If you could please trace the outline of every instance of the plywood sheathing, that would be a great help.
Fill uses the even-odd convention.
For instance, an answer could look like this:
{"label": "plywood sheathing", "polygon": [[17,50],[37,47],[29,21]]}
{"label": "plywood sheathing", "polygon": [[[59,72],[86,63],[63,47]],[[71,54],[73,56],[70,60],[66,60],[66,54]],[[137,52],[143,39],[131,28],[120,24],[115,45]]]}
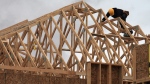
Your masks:
{"label": "plywood sheathing", "polygon": [[122,84],[122,77],[123,79],[122,74],[122,67],[121,66],[113,65],[111,67],[111,74],[112,82],[110,83],[115,84]]}
{"label": "plywood sheathing", "polygon": [[136,47],[135,46],[136,54],[136,60],[135,58],[136,62],[136,79],[139,79],[149,77],[149,44],[143,44],[145,45],[140,45]]}
{"label": "plywood sheathing", "polygon": [[108,84],[109,83],[108,79],[109,81],[109,75],[110,75],[109,71],[109,67],[106,63],[106,65],[104,64],[102,65],[101,66],[101,81],[102,79],[101,84]]}
{"label": "plywood sheathing", "polygon": [[87,77],[87,84],[123,84],[122,68],[122,66],[120,65],[107,64],[103,63],[89,63],[88,61],[87,66],[87,74],[88,72]]}
{"label": "plywood sheathing", "polygon": [[4,73],[0,73],[0,82],[1,80],[0,84],[5,84],[6,80],[5,79],[6,75],[5,77],[6,74]]}
{"label": "plywood sheathing", "polygon": [[44,75],[46,76],[42,75],[35,75],[27,73],[0,73],[0,84],[71,84],[69,83],[76,84],[86,84],[86,79],[72,78],[62,77],[48,76]]}

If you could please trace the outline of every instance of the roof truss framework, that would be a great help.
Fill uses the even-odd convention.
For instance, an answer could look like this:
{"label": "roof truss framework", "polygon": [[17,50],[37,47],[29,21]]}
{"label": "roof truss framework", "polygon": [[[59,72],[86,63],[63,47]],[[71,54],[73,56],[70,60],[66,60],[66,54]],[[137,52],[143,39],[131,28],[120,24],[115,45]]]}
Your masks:
{"label": "roof truss framework", "polygon": [[[77,2],[48,14],[31,21],[26,20],[22,22],[10,27],[0,31],[0,46],[2,47],[0,50],[1,55],[0,56],[0,63],[1,69],[12,69],[11,65],[12,66],[21,67],[21,69],[31,67],[41,69],[45,70],[50,69],[61,70],[70,72],[70,71],[77,72],[86,73],[86,61],[95,62],[107,63],[118,64],[122,64],[124,69],[124,75],[129,76],[133,76],[133,60],[132,49],[136,46],[140,44],[144,41],[144,43],[148,43],[149,41],[139,26],[132,26],[128,23],[123,21],[119,18],[114,19],[110,20],[106,17],[102,9],[96,10],[89,5],[84,2]],[[131,37],[123,37],[121,32],[127,32]],[[135,32],[131,35],[128,31],[132,29]],[[105,22],[101,22],[103,17],[107,18]],[[120,23],[124,26],[124,30],[120,27]],[[123,42],[127,40],[127,43]],[[77,75],[83,75],[82,73]],[[35,73],[36,71],[38,69],[35,69]],[[19,70],[18,68],[15,69]]]}

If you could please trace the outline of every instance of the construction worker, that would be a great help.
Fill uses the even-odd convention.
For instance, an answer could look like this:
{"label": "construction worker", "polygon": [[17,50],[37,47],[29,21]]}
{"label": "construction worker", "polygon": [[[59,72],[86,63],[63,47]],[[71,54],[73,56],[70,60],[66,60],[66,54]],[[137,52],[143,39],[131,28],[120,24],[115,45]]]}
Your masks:
{"label": "construction worker", "polygon": [[[114,8],[110,8],[107,13],[106,15],[108,19],[110,15],[111,16],[114,18],[120,17],[122,20],[126,21],[127,16],[129,15],[129,11],[121,10],[123,9]],[[125,38],[126,37],[128,37],[130,36],[126,33],[124,33]],[[102,21],[103,22],[107,19],[103,18]],[[124,30],[124,28],[120,22],[121,28],[123,28]],[[133,32],[131,29],[130,31],[131,35]]]}

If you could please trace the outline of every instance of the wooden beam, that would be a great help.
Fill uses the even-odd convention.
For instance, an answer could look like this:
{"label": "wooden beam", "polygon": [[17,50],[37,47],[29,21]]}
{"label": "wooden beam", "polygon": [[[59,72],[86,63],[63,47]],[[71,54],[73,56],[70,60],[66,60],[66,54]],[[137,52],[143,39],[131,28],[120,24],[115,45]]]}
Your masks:
{"label": "wooden beam", "polygon": [[18,23],[14,25],[9,27],[2,30],[0,30],[0,36],[7,35],[5,34],[13,33],[14,31],[14,33],[18,30],[24,28],[24,27],[28,22],[28,20],[24,20],[24,21]]}
{"label": "wooden beam", "polygon": [[[65,38],[65,37],[56,23],[56,22],[53,17],[52,15],[52,19],[56,27],[62,36],[62,37],[66,43],[68,47],[71,51],[73,55],[77,61],[79,65],[82,70],[83,72],[84,70],[84,69],[79,60],[75,54],[73,50],[66,39]],[[72,29],[73,28],[71,24],[71,23],[67,22],[69,23],[69,26],[70,24]],[[64,12],[62,10],[63,15],[65,15]],[[68,22],[68,20],[66,19],[66,15],[65,18]]]}
{"label": "wooden beam", "polygon": [[5,54],[6,58],[8,58],[11,63],[11,64],[15,66],[15,64],[8,51],[7,48],[8,43],[3,43],[1,38],[0,37],[0,42],[4,51],[3,53]]}
{"label": "wooden beam", "polygon": [[30,28],[29,27],[29,32],[30,32],[34,39],[34,40],[38,46],[38,47],[43,55],[46,59],[47,64],[49,67],[53,69],[53,67],[51,63],[49,62],[47,57],[44,51],[41,46],[37,40],[35,36],[32,32]]}
{"label": "wooden beam", "polygon": [[32,66],[36,67],[34,66],[36,66],[33,59],[32,58],[32,57],[26,47],[21,38],[19,34],[17,32],[17,36],[19,39],[21,44],[25,50],[27,54],[28,58],[29,57],[32,64]]}
{"label": "wooden beam", "polygon": [[46,35],[48,38],[51,44],[52,44],[58,55],[61,59],[63,62],[63,63],[67,70],[69,70],[69,69],[61,55],[61,53],[59,52],[54,44],[54,43],[50,37],[48,33],[45,29],[43,25],[42,25],[40,21],[40,24],[42,28],[46,34]]}
{"label": "wooden beam", "polygon": [[76,75],[79,74],[77,75],[83,74],[85,73],[78,73],[76,74],[76,72],[70,71],[59,70],[55,69],[56,70],[52,69],[42,69],[34,67],[24,67],[12,66],[8,66],[0,65],[0,69],[4,69],[15,70],[28,71],[41,72],[45,72],[57,74],[63,74],[72,75]]}
{"label": "wooden beam", "polygon": [[[94,40],[94,39],[91,34],[88,30],[86,25],[84,24],[83,20],[82,20],[77,12],[73,6],[74,11],[81,22],[85,28],[84,28],[89,35],[90,35],[92,43],[93,41],[94,43],[95,44],[97,48],[100,48],[98,47],[100,46],[96,45],[97,44]],[[105,56],[101,50],[102,49],[99,49],[100,51],[100,52],[104,58],[104,60],[108,63],[109,62],[107,57]]]}

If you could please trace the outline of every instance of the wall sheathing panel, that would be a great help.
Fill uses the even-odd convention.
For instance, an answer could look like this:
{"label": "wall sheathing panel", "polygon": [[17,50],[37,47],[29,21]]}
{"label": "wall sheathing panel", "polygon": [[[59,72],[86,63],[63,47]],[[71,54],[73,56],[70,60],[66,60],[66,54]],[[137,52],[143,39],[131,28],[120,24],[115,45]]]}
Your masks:
{"label": "wall sheathing panel", "polygon": [[87,80],[83,79],[80,79],[80,84],[87,84]]}
{"label": "wall sheathing panel", "polygon": [[68,84],[67,78],[64,77],[60,79],[62,80],[61,83],[62,84]]}
{"label": "wall sheathing panel", "polygon": [[0,84],[5,84],[5,73],[0,73]]}
{"label": "wall sheathing panel", "polygon": [[76,78],[77,79],[73,79],[75,80],[74,83],[76,84],[80,84],[80,79]]}
{"label": "wall sheathing panel", "polygon": [[61,77],[50,76],[38,75],[32,75],[28,73],[18,73],[20,72],[16,73],[16,72],[14,73],[0,73],[0,84],[87,84],[86,81],[86,79],[75,78]]}
{"label": "wall sheathing panel", "polygon": [[59,77],[58,76],[55,80],[55,84],[61,84],[61,78]]}
{"label": "wall sheathing panel", "polygon": [[148,52],[150,51],[148,51],[149,49],[149,44],[143,44],[145,45],[140,45],[136,47],[135,46],[136,54],[136,79],[139,79],[144,78],[149,76],[149,59],[148,61],[149,57],[148,53],[149,54]]}
{"label": "wall sheathing panel", "polygon": [[50,81],[50,77],[46,76],[39,76],[38,79],[39,77],[38,83],[41,84],[48,84]]}
{"label": "wall sheathing panel", "polygon": [[100,68],[99,64],[91,64],[91,84],[98,84],[98,79],[97,81],[98,77],[98,73],[101,72],[99,70],[99,66]]}
{"label": "wall sheathing panel", "polygon": [[87,84],[123,84],[122,71],[122,66],[120,65],[109,64],[101,63],[103,64],[99,63],[92,63],[88,62],[87,65]]}
{"label": "wall sheathing panel", "polygon": [[8,73],[8,75],[7,73],[5,77],[6,83],[4,84],[22,84],[21,79],[22,81],[22,78],[20,74]]}
{"label": "wall sheathing panel", "polygon": [[109,72],[108,74],[109,66],[107,65],[103,65],[105,64],[101,65],[101,81],[102,79],[101,84],[108,84],[108,78]]}
{"label": "wall sheathing panel", "polygon": [[123,67],[119,66],[112,65],[111,68],[112,72],[111,70],[112,76],[112,84],[122,84],[122,68]]}

